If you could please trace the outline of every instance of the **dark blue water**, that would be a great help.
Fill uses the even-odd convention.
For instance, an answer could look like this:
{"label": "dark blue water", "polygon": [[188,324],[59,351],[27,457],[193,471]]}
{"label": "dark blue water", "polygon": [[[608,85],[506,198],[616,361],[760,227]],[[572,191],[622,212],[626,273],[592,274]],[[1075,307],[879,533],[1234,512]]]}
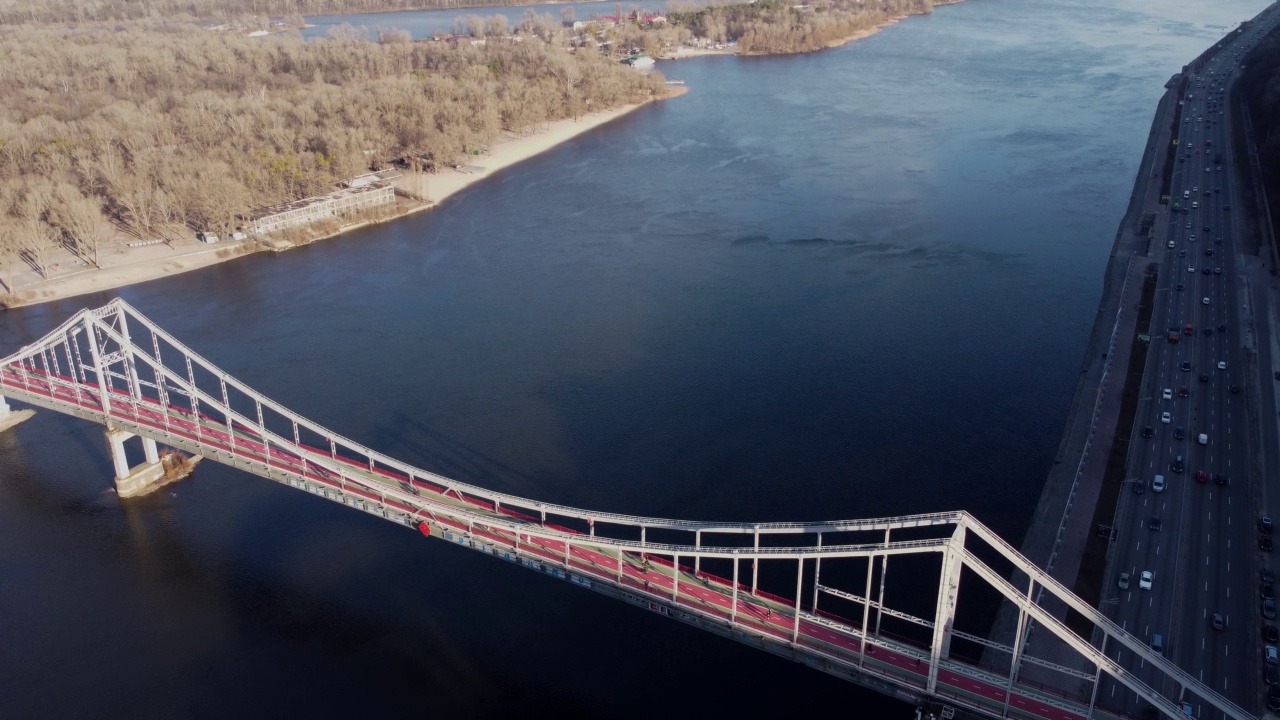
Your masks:
{"label": "dark blue water", "polygon": [[[280,255],[260,255],[118,293],[214,362],[297,411],[401,459],[495,489],[625,513],[717,519],[792,520],[968,509],[1015,543],[1021,540],[1057,443],[1100,291],[1101,275],[1164,80],[1232,24],[1259,11],[1262,0],[1220,2],[969,0],[838,50],[790,58],[703,58],[660,65],[693,91],[630,115],[469,189],[433,212]],[[111,492],[110,465],[98,427],[43,411],[0,444],[0,717],[506,716],[518,712],[567,717],[752,716],[837,708],[856,717],[907,717],[904,706],[768,656],[209,462],[163,494],[122,505]],[[104,294],[3,314],[0,351],[12,351]]]}

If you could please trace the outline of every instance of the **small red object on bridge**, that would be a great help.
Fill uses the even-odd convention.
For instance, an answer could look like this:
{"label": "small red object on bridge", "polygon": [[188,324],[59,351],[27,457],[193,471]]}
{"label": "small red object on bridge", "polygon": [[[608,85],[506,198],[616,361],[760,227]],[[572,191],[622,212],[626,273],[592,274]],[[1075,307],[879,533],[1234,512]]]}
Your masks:
{"label": "small red object on bridge", "polygon": [[418,528],[423,535],[427,537],[431,537],[431,533],[430,526],[424,521],[419,523]]}

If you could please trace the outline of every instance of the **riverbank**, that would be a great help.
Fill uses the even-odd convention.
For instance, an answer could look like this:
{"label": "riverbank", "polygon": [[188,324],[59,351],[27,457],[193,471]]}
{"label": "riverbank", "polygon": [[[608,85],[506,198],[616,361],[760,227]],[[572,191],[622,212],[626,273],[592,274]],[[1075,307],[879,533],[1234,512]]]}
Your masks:
{"label": "riverbank", "polygon": [[[613,121],[648,103],[637,103],[550,123],[533,133],[505,136],[473,164],[437,173],[407,173],[394,180],[398,195],[395,211],[373,218],[365,218],[286,239],[272,238],[206,245],[191,237],[169,243],[130,247],[123,242],[102,252],[99,268],[89,267],[66,249],[58,249],[50,260],[51,278],[43,279],[32,268],[24,267],[3,279],[16,285],[16,292],[0,297],[0,307],[15,308],[114,289],[192,271],[258,252],[284,250],[337,236],[372,224],[390,221],[437,206],[448,198],[506,168],[547,151],[582,134]],[[655,100],[669,99],[684,94],[688,88],[669,88],[666,95]]]}

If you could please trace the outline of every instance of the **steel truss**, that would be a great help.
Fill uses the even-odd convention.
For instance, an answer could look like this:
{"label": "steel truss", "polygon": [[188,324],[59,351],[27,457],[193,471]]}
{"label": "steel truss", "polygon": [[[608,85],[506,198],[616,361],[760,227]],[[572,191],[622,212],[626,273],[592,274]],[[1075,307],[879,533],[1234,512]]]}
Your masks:
{"label": "steel truss", "polygon": [[[931,696],[989,717],[1044,718],[1122,717],[1093,707],[1098,683],[1107,674],[1169,717],[1183,717],[1175,701],[1188,692],[1233,719],[1254,716],[1204,685],[1078,598],[966,512],[818,522],[762,523],[705,522],[633,516],[561,506],[480,488],[390,458],[304,418],[248,387],[182,344],[121,299],[100,308],[82,310],[39,341],[0,361],[0,395],[89,420],[202,456],[532,568],[910,700]],[[981,580],[1019,608],[1018,643],[1008,648],[954,628],[962,577]],[[923,618],[886,606],[884,595],[889,557],[923,555],[937,559],[938,574],[933,618]],[[1054,664],[1024,653],[1029,623],[1035,622],[1080,654],[1088,671]],[[1092,684],[1092,697],[1063,697],[1019,682],[1021,664],[1031,663]],[[1005,650],[1008,667],[980,667],[952,656],[952,641]],[[795,567],[795,593],[777,594],[759,588],[759,566],[765,562]],[[1044,605],[1054,599],[1078,613],[1094,626],[1081,637]],[[829,577],[848,584],[852,566],[865,587],[840,588],[822,578],[824,560]],[[910,638],[887,632],[882,622],[918,629]],[[1111,658],[1123,647],[1129,667]],[[841,610],[818,609],[820,596]],[[1013,576],[1030,578],[1025,588],[1009,582]],[[1095,628],[1101,644],[1089,642]]]}

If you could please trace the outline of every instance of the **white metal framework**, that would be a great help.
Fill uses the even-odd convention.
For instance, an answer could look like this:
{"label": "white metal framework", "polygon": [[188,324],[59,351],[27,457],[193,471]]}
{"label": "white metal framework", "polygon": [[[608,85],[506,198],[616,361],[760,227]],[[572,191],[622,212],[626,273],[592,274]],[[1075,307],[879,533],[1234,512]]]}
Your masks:
{"label": "white metal framework", "polygon": [[[628,516],[550,504],[476,487],[397,461],[311,422],[258,393],[194,353],[119,298],[100,308],[82,310],[42,339],[0,362],[0,408],[5,396],[79,417],[214,460],[540,571],[909,700],[931,698],[989,717],[1072,719],[1126,717],[1123,711],[1094,707],[1097,683],[1107,674],[1168,717],[1183,717],[1175,701],[1191,694],[1231,718],[1254,717],[1198,681],[1083,602],[966,512],[821,522],[725,523]],[[1018,642],[1006,647],[956,628],[957,608],[976,579],[1019,607]],[[936,581],[922,579],[919,560],[937,575],[932,617],[923,618],[885,602],[889,557],[915,557],[908,576],[916,590]],[[1079,653],[1084,670],[1054,664],[1024,652],[1029,623],[1034,622]],[[1019,672],[1028,663],[1060,673],[1064,689],[1085,680],[1090,687],[1084,694],[1031,685]],[[1007,661],[996,667],[964,659],[955,646],[1002,649]],[[1048,607],[1072,608],[1090,625],[1079,635]],[[1110,658],[1119,646],[1132,661],[1126,666]],[[1024,588],[1009,582],[1017,570],[1030,580]]]}

